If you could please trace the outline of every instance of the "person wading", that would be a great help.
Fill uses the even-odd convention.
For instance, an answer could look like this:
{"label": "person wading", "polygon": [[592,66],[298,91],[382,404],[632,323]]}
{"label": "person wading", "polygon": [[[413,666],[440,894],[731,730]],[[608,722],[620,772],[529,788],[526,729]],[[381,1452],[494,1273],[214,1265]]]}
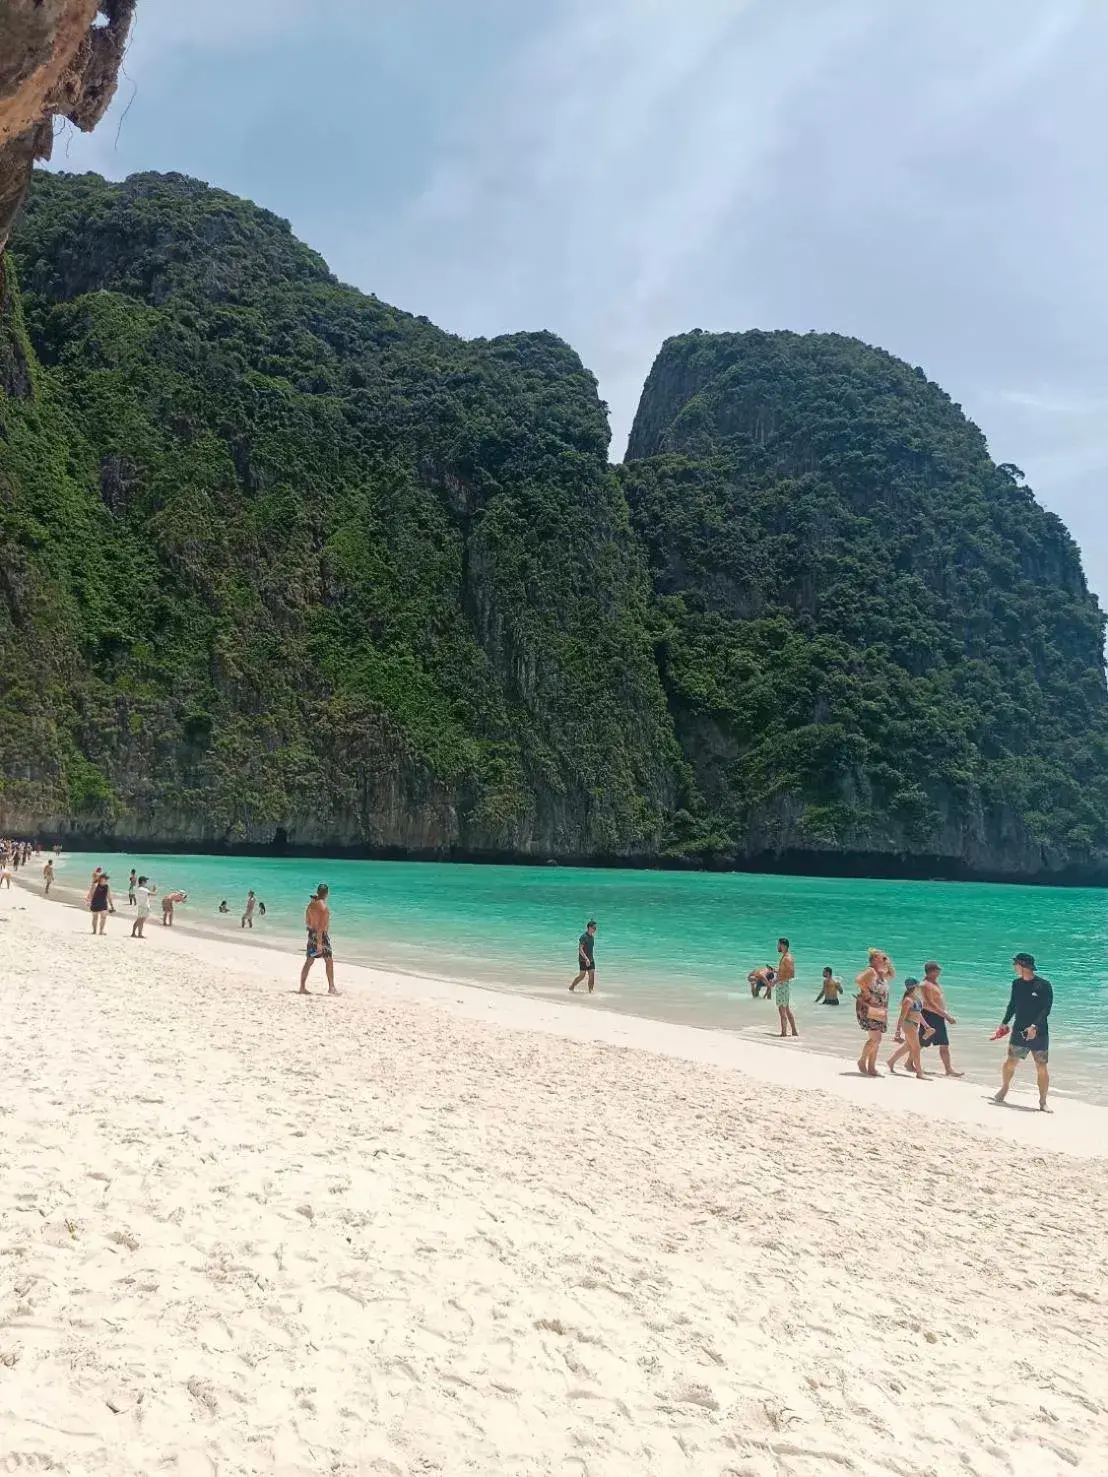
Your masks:
{"label": "person wading", "polygon": [[593,993],[595,989],[595,968],[594,951],[597,923],[591,919],[587,924],[585,932],[579,937],[578,952],[578,973],[569,987],[570,993],[575,992],[577,985],[588,978],[588,992]]}

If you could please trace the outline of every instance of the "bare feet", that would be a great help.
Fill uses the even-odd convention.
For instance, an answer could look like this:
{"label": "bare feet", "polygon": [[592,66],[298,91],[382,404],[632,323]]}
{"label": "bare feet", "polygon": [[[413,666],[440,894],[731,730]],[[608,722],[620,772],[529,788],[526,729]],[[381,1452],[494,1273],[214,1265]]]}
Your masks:
{"label": "bare feet", "polygon": [[878,1070],[874,1067],[869,1070],[867,1074],[871,1077],[875,1078],[879,1078],[881,1075]]}
{"label": "bare feet", "polygon": [[304,986],[300,986],[298,993],[306,995],[310,994],[310,991]]}
{"label": "bare feet", "polygon": [[997,1105],[1004,1105],[1006,1098],[1006,1090],[1002,1089],[995,1094],[991,1101]]}
{"label": "bare feet", "polygon": [[569,986],[569,992],[574,993],[576,987],[574,983]]}
{"label": "bare feet", "polygon": [[946,1076],[954,1078],[961,1078],[965,1076],[965,1073],[961,1071],[956,1071],[952,1069],[948,1069],[945,1074]]}
{"label": "bare feet", "polygon": [[894,1062],[891,1058],[887,1062],[887,1066],[889,1071],[891,1075],[896,1075],[896,1070]]}
{"label": "bare feet", "polygon": [[859,1060],[856,1064],[860,1075],[866,1076],[870,1075],[869,1071],[863,1061]]}
{"label": "bare feet", "polygon": [[1045,1100],[1041,1100],[1039,1106],[1039,1112],[1052,1113],[1053,1111],[1047,1104]]}
{"label": "bare feet", "polygon": [[330,986],[327,993],[332,996],[336,996],[339,994],[338,990],[334,986]]}

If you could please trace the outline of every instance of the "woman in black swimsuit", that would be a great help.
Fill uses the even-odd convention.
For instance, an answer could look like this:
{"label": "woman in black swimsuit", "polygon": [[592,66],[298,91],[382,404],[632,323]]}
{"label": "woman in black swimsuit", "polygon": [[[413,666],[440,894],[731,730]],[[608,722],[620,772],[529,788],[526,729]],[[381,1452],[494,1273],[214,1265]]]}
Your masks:
{"label": "woman in black swimsuit", "polygon": [[108,873],[101,873],[90,888],[89,897],[89,909],[91,916],[93,934],[104,935],[107,914],[115,911],[110,889]]}

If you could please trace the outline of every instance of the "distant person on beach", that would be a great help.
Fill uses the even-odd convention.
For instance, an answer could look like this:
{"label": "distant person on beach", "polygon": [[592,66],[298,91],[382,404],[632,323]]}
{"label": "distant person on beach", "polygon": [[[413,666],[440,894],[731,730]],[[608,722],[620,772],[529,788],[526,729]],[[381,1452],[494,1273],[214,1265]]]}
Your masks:
{"label": "distant person on beach", "polygon": [[44,888],[44,895],[48,896],[54,880],[54,868],[53,861],[48,859],[43,868]]}
{"label": "distant person on beach", "polygon": [[910,1068],[918,1079],[925,1080],[926,1076],[922,1069],[921,1048],[921,1036],[934,1030],[923,1021],[924,1010],[920,982],[913,977],[906,977],[904,984],[904,991],[897,1023],[895,1040],[901,1044],[888,1061],[889,1072],[895,1076],[897,1064],[907,1057]]}
{"label": "distant person on beach", "polygon": [[749,972],[747,978],[753,998],[757,998],[764,993],[765,998],[769,999],[776,974],[772,966],[757,967]]}
{"label": "distant person on beach", "polygon": [[780,1028],[780,1035],[783,1039],[790,1034],[795,1037],[799,1035],[791,1006],[791,984],[795,976],[795,962],[790,950],[789,939],[780,937],[777,944],[779,959],[775,980],[771,987],[773,996],[779,1012]]}
{"label": "distant person on beach", "polygon": [[834,975],[831,966],[824,966],[822,973],[822,982],[820,992],[814,1003],[838,1007],[844,987],[840,978]]}
{"label": "distant person on beach", "polygon": [[259,900],[258,905],[258,913],[260,917],[265,917],[267,911],[265,903]]}
{"label": "distant person on beach", "polygon": [[136,901],[136,894],[137,878],[136,869],[132,868],[129,875],[128,884],[128,904],[135,907]]}
{"label": "distant person on beach", "polygon": [[9,891],[11,888],[12,876],[11,865],[6,854],[0,861],[0,886],[6,886]]}
{"label": "distant person on beach", "polygon": [[329,933],[331,914],[328,902],[329,890],[327,884],[320,884],[308,904],[305,915],[305,923],[307,930],[306,960],[301,972],[299,993],[308,994],[307,979],[317,957],[323,959],[328,985],[328,995],[338,995],[334,982],[332,945]]}
{"label": "distant person on beach", "polygon": [[114,914],[115,910],[109,883],[109,875],[97,869],[98,875],[88,894],[88,904],[91,917],[92,933],[103,935],[106,927],[106,918],[109,912]]}
{"label": "distant person on beach", "polygon": [[254,891],[250,890],[247,897],[243,914],[241,920],[241,928],[253,928],[253,918],[256,906],[256,899]]}
{"label": "distant person on beach", "polygon": [[179,891],[172,891],[163,895],[162,904],[162,920],[163,926],[173,927],[175,912],[175,906],[180,903],[184,903],[187,899],[187,893]]}
{"label": "distant person on beach", "polygon": [[156,887],[148,881],[147,876],[138,876],[134,890],[136,905],[136,915],[133,923],[131,936],[140,939],[144,937],[144,928],[146,920],[150,916],[151,908],[150,899],[156,892]]}
{"label": "distant person on beach", "polygon": [[944,1070],[947,1077],[962,1077],[964,1073],[953,1070],[951,1060],[948,1026],[956,1024],[956,1019],[948,1013],[940,981],[941,967],[936,961],[928,961],[924,967],[924,978],[921,989],[924,1008],[923,1017],[925,1024],[931,1028],[931,1035],[924,1033],[922,1044],[927,1047],[937,1046]]}
{"label": "distant person on beach", "polygon": [[569,987],[570,993],[575,992],[577,985],[587,978],[588,984],[588,993],[593,993],[595,989],[595,967],[594,950],[597,925],[593,919],[587,923],[585,932],[579,937],[578,952],[578,973]]}
{"label": "distant person on beach", "polygon": [[217,912],[220,914],[229,914],[229,906],[228,901],[225,899],[220,902]]}
{"label": "distant person on beach", "polygon": [[895,969],[887,954],[878,949],[870,949],[868,955],[868,966],[856,979],[859,991],[856,1001],[858,1023],[866,1038],[858,1063],[859,1072],[864,1076],[877,1077],[881,1075],[877,1070],[876,1061],[882,1038],[887,1029],[889,982],[895,975]]}
{"label": "distant person on beach", "polygon": [[1010,1034],[1008,1052],[1002,1070],[1002,1084],[993,1101],[1002,1105],[1006,1100],[1017,1065],[1030,1054],[1034,1060],[1037,1076],[1040,1111],[1049,1112],[1047,1101],[1050,1083],[1048,1066],[1049,1054],[1049,1018],[1053,1003],[1053,989],[1051,983],[1037,974],[1034,957],[1029,953],[1021,952],[1012,959],[1016,975],[1012,982],[1009,1004],[995,1038]]}

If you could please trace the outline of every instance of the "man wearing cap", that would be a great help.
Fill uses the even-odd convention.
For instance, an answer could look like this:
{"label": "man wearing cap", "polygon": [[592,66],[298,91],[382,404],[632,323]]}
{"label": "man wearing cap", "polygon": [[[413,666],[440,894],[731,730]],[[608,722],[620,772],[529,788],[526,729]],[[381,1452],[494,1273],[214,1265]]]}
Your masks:
{"label": "man wearing cap", "polygon": [[998,1034],[1004,1033],[1011,1022],[1011,1035],[1007,1057],[1002,1068],[1002,1086],[993,1101],[1004,1104],[1018,1063],[1031,1053],[1036,1067],[1041,1111],[1048,1111],[1047,1098],[1049,1087],[1049,1017],[1053,1002],[1053,991],[1051,983],[1037,975],[1033,955],[1022,951],[1012,959],[1017,975],[1013,981],[1009,1003]]}

